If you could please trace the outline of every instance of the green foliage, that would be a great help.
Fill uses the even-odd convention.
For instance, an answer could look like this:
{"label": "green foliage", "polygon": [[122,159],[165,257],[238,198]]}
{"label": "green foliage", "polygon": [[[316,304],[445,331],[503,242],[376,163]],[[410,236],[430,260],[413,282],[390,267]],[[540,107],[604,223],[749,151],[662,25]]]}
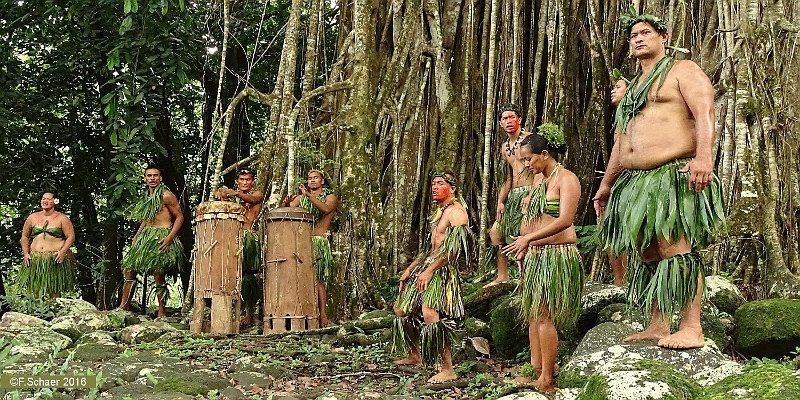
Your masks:
{"label": "green foliage", "polygon": [[537,378],[538,377],[538,373],[533,366],[529,363],[525,363],[520,367],[519,371],[519,375],[526,378],[533,380]]}
{"label": "green foliage", "polygon": [[10,310],[47,320],[54,318],[57,305],[53,299],[46,299],[34,298],[27,294],[20,294],[10,293],[5,296],[0,296],[0,304],[2,304]]}
{"label": "green foliage", "polygon": [[786,365],[770,359],[752,359],[744,368],[742,374],[728,376],[719,382],[704,389],[695,400],[726,400],[731,398],[731,391],[736,390],[744,394],[735,398],[746,400],[776,400],[800,398],[800,380],[793,369]]}
{"label": "green foliage", "polygon": [[603,375],[597,374],[593,374],[586,379],[585,387],[584,385],[583,390],[576,400],[609,400],[606,394],[606,391],[608,387],[607,379]]}
{"label": "green foliage", "polygon": [[11,355],[10,352],[12,347],[12,343],[8,342],[4,337],[0,337],[0,372],[10,365],[14,364],[22,355]]}
{"label": "green foliage", "polygon": [[597,229],[597,225],[574,225],[577,237],[576,245],[582,254],[587,254],[592,253],[598,248],[598,243],[595,235]]}
{"label": "green foliage", "polygon": [[552,123],[544,123],[537,127],[537,133],[546,139],[549,144],[554,147],[559,148],[566,144],[566,140],[563,128],[556,124]]}

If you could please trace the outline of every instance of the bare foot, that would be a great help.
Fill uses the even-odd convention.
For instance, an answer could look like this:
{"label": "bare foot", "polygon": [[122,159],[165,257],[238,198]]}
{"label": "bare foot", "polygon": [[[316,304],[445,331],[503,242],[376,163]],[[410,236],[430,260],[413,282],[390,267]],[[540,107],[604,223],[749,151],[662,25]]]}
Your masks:
{"label": "bare foot", "polygon": [[526,377],[522,376],[519,376],[514,378],[514,382],[518,383],[521,386],[529,387],[533,386],[534,381]]}
{"label": "bare foot", "polygon": [[658,341],[658,346],[671,349],[685,349],[700,348],[705,345],[704,336],[701,329],[693,328],[685,328],[679,330],[673,334],[663,338]]}
{"label": "bare foot", "polygon": [[421,359],[417,356],[408,356],[408,357],[401,359],[393,361],[394,366],[395,365],[421,365]]}
{"label": "bare foot", "polygon": [[449,381],[453,380],[457,378],[455,371],[451,369],[443,370],[437,374],[428,379],[427,383],[440,383]]}
{"label": "bare foot", "polygon": [[500,284],[508,282],[508,277],[503,278],[501,277],[497,277],[496,279],[488,283],[481,288],[487,288]]}
{"label": "bare foot", "polygon": [[253,315],[245,315],[243,319],[242,319],[240,323],[240,327],[248,327],[253,325],[254,324],[254,320]]}
{"label": "bare foot", "polygon": [[634,334],[628,336],[623,339],[623,342],[646,341],[656,341],[660,340],[669,336],[669,328],[658,326],[650,326],[645,330],[641,332]]}
{"label": "bare foot", "polygon": [[556,390],[554,385],[552,379],[544,379],[541,377],[532,383],[535,388],[542,393],[550,395],[555,394]]}

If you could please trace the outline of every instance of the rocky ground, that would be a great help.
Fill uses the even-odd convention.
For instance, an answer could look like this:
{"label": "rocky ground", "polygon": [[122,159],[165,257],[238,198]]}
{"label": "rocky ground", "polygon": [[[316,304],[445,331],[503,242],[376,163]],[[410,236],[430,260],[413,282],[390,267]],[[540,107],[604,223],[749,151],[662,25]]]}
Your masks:
{"label": "rocky ground", "polygon": [[[374,311],[340,325],[312,332],[264,336],[255,331],[225,338],[190,334],[178,317],[158,322],[124,311],[101,312],[82,300],[58,299],[49,321],[12,311],[3,315],[0,326],[0,362],[4,374],[29,373],[59,375],[70,373],[88,374],[99,377],[96,388],[8,392],[5,397],[149,399],[371,399],[451,398],[456,399],[546,399],[543,395],[515,384],[512,378],[527,371],[525,327],[514,323],[514,301],[509,295],[514,283],[485,290],[468,287],[465,302],[471,318],[465,321],[455,355],[459,380],[443,384],[426,384],[433,369],[393,366],[387,345],[392,317],[385,311]],[[664,350],[651,343],[623,344],[622,338],[642,326],[642,316],[625,312],[623,290],[606,285],[587,285],[584,310],[578,325],[571,331],[560,332],[558,390],[555,399],[702,399],[800,399],[800,375],[792,361],[800,341],[800,300],[768,300],[746,303],[732,285],[711,276],[703,321],[708,337],[705,348],[684,351]]]}

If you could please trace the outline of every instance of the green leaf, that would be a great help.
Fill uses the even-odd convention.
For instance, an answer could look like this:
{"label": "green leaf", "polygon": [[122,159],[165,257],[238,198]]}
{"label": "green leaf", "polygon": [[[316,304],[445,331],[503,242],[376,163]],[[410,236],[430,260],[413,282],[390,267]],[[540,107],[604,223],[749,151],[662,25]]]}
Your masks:
{"label": "green leaf", "polygon": [[131,0],[124,0],[124,5],[123,10],[124,8],[124,13],[127,14],[131,12]]}
{"label": "green leaf", "polygon": [[120,36],[132,28],[132,19],[130,15],[128,15],[123,21],[120,26],[119,31]]}

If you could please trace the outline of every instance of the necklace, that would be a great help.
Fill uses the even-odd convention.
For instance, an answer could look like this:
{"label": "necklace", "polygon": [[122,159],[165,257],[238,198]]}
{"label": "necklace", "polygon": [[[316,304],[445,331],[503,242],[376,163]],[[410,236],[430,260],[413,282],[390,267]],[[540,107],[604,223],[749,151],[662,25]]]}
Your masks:
{"label": "necklace", "polygon": [[451,205],[455,203],[455,198],[451,198],[450,200],[444,203],[438,205],[441,211],[443,212]]}
{"label": "necklace", "polygon": [[506,152],[507,155],[514,155],[516,150],[518,147],[522,139],[522,136],[521,131],[514,143],[513,147],[509,145],[509,141],[508,138],[505,142]]}

